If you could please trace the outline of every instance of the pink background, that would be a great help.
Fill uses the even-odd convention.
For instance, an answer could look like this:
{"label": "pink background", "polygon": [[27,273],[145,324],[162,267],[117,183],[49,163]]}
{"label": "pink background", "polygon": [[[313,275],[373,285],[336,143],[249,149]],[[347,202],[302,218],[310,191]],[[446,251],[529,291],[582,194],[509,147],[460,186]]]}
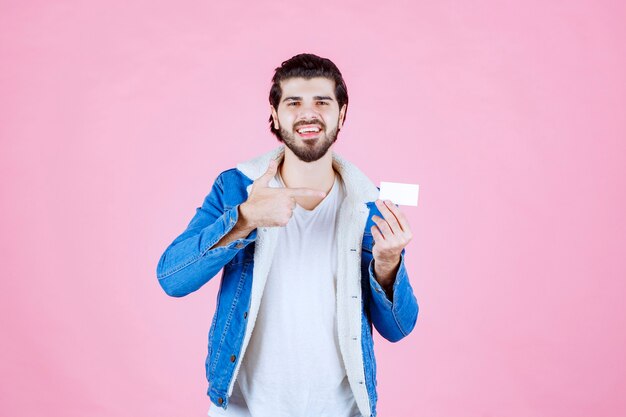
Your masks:
{"label": "pink background", "polygon": [[267,129],[269,84],[275,67],[300,51],[332,58],[345,75],[351,103],[336,150],[365,171],[372,180],[420,183],[420,207],[404,207],[416,236],[407,249],[410,275],[421,309],[415,332],[397,345],[375,337],[379,374],[379,416],[463,417],[468,416],[620,416],[626,413],[625,215],[626,164],[626,7],[618,1],[389,1],[309,2],[103,1],[4,1],[0,4],[0,227],[1,416],[205,416],[209,407],[204,370],[207,338],[218,286],[217,279],[183,299],[169,298],[158,285],[155,270],[160,253],[186,226],[219,172],[279,145]]}

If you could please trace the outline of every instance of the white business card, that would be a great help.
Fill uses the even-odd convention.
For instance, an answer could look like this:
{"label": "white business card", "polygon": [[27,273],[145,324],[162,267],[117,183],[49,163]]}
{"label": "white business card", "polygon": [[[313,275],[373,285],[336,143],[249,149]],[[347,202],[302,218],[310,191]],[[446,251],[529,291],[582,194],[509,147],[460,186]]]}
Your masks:
{"label": "white business card", "polygon": [[398,205],[418,206],[418,202],[419,184],[413,184],[389,182],[382,182],[381,180],[380,186],[379,199],[384,200],[389,200]]}

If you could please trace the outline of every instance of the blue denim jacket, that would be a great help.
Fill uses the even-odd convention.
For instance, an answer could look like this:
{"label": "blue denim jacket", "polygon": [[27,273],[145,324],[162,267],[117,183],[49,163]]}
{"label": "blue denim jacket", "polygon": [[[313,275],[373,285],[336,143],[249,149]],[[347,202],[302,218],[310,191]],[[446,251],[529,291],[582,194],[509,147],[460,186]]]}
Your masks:
{"label": "blue denim jacket", "polygon": [[[184,231],[166,248],[157,265],[158,282],[167,294],[174,297],[181,297],[197,290],[222,270],[216,308],[208,336],[208,353],[205,364],[208,387],[207,394],[213,403],[226,409],[244,355],[253,330],[277,239],[278,227],[263,227],[255,229],[246,237],[232,241],[227,245],[210,249],[234,227],[238,219],[238,206],[247,200],[252,183],[266,171],[271,157],[280,162],[284,155],[284,144],[275,149],[220,173],[210,191]],[[409,334],[415,326],[419,310],[405,266],[405,249],[401,255],[401,262],[395,278],[391,300],[374,277],[372,246],[374,242],[370,229],[374,224],[371,218],[374,214],[382,217],[375,204],[379,189],[357,168],[333,151],[333,167],[340,176],[346,189],[346,197],[339,210],[337,221],[338,268],[337,273],[337,318],[339,343],[349,382],[359,409],[363,416],[376,416],[377,389],[376,368],[372,332],[372,324],[386,340],[397,342]],[[275,181],[270,181],[270,186],[279,186]]]}

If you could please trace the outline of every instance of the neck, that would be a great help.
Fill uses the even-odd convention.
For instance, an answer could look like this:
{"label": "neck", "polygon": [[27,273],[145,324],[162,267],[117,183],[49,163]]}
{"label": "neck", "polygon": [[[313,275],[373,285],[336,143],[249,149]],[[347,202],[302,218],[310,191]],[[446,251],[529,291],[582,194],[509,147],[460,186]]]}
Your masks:
{"label": "neck", "polygon": [[330,148],[323,157],[316,161],[310,162],[305,162],[301,160],[287,147],[285,147],[284,158],[279,168],[281,177],[286,186],[290,188],[303,187],[329,192],[333,185],[335,180],[335,172],[332,166],[332,148]]}

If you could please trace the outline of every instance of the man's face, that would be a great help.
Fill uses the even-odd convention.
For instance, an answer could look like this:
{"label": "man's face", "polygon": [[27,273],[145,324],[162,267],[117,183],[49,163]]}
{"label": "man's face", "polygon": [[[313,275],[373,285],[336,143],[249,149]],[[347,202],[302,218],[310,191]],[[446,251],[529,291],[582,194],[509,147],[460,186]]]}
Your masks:
{"label": "man's face", "polygon": [[281,138],[287,147],[301,160],[305,162],[315,161],[323,157],[334,142],[343,123],[346,105],[340,110],[334,93],[334,80],[322,77],[310,78],[312,79],[292,78],[281,81],[282,95],[277,111],[271,106],[274,128],[278,130]]}

